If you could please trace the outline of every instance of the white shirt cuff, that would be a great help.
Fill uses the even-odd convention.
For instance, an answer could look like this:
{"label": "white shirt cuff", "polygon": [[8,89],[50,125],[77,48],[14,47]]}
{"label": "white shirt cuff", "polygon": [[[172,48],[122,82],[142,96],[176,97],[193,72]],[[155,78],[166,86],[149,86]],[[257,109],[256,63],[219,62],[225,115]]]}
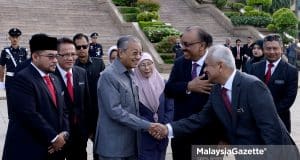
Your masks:
{"label": "white shirt cuff", "polygon": [[51,143],[53,143],[57,140],[58,136],[57,134],[55,138],[51,140]]}
{"label": "white shirt cuff", "polygon": [[168,129],[168,138],[174,138],[173,131],[173,129],[171,125],[169,124],[171,123],[167,123],[166,125]]}

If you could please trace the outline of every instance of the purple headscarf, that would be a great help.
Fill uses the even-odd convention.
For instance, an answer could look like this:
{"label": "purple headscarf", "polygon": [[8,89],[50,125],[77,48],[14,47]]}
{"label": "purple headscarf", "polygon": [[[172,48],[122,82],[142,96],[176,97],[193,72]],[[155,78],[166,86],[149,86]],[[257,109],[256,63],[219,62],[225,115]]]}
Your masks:
{"label": "purple headscarf", "polygon": [[[159,105],[159,99],[164,90],[165,85],[164,80],[160,74],[155,67],[155,65],[153,65],[153,71],[152,75],[148,78],[146,78],[142,75],[140,70],[137,67],[134,71],[135,76],[134,77],[135,83],[136,83],[138,87],[139,97],[139,101],[154,113],[153,116],[155,121],[157,122],[158,118],[157,113]],[[140,61],[139,60],[138,65],[144,60],[149,60],[153,62],[153,60],[150,54],[146,52],[143,52]]]}

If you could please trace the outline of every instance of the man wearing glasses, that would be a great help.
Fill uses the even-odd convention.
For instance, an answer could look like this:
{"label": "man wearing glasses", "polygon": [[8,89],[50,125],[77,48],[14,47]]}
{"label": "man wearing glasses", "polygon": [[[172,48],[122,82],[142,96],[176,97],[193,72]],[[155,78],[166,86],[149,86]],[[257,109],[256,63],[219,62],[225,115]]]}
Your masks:
{"label": "man wearing glasses", "polygon": [[291,132],[290,108],[293,104],[295,100],[297,94],[298,88],[298,72],[296,68],[282,59],[283,49],[283,44],[280,36],[275,34],[276,35],[269,35],[264,38],[263,47],[263,52],[266,58],[266,60],[258,62],[259,63],[254,64],[250,74],[257,76],[261,80],[267,85],[271,92],[276,106],[277,111],[280,117],[284,123],[288,131]]}
{"label": "man wearing glasses", "polygon": [[90,57],[88,52],[89,50],[89,40],[87,36],[81,33],[77,33],[73,38],[73,41],[75,45],[76,52],[78,56],[78,58],[74,64],[85,69],[87,73],[88,82],[90,95],[92,114],[91,113],[89,120],[91,121],[87,122],[90,124],[91,128],[89,128],[89,137],[93,140],[94,140],[94,136],[96,129],[98,114],[98,110],[97,89],[97,83],[100,76],[100,73],[105,69],[105,65],[102,59],[94,57]]}
{"label": "man wearing glasses", "polygon": [[61,151],[68,137],[69,128],[62,88],[57,77],[51,73],[55,71],[57,62],[57,39],[43,34],[33,35],[29,43],[32,56],[32,60],[31,64],[22,70],[15,76],[11,90],[11,95],[18,98],[17,100],[11,102],[12,109],[11,111],[12,115],[9,121],[3,153],[3,159],[15,160],[19,159],[42,160],[40,159],[62,160],[64,157]]}
{"label": "man wearing glasses", "polygon": [[[206,58],[207,54],[207,50],[212,44],[213,40],[211,35],[202,29],[198,26],[193,26],[191,27],[187,27],[183,34],[181,38],[181,44],[184,56],[180,57],[176,59],[168,81],[166,84],[165,92],[169,97],[174,98],[174,120],[176,121],[189,116],[193,114],[201,111],[204,105],[207,101],[212,85],[207,79],[207,76],[205,75],[203,70],[205,66],[204,62]],[[176,137],[172,139],[171,143],[173,158],[175,160],[191,159],[191,149],[193,144],[197,145],[212,144],[217,144],[218,142],[217,130],[217,125],[212,125],[199,130],[190,136],[184,137]]]}
{"label": "man wearing glasses", "polygon": [[72,40],[68,38],[62,38],[58,40],[58,62],[57,67],[55,73],[59,78],[64,90],[64,94],[66,106],[69,112],[70,135],[69,142],[66,146],[66,159],[69,160],[76,160],[74,159],[87,160],[87,154],[86,150],[89,130],[90,126],[88,118],[90,118],[90,114],[92,114],[90,110],[90,98],[88,84],[87,75],[85,69],[74,65],[77,55],[74,44]]}

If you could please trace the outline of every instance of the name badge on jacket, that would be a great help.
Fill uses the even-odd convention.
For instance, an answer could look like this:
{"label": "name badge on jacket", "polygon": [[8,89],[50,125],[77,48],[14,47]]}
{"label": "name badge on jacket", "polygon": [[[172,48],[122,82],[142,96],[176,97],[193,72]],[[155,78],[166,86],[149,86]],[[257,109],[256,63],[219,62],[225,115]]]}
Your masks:
{"label": "name badge on jacket", "polygon": [[276,80],[275,79],[274,84],[284,84],[286,82],[283,80]]}

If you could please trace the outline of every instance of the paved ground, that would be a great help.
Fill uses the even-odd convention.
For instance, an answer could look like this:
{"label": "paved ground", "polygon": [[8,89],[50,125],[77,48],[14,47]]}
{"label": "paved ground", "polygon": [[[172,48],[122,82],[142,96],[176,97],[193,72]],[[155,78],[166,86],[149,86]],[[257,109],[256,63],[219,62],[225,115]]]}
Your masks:
{"label": "paved ground", "polygon": [[[4,144],[6,131],[7,127],[8,120],[6,103],[5,96],[5,90],[0,90],[0,157],[2,157],[2,153]],[[291,134],[299,148],[300,148],[300,107],[299,109],[300,101],[300,94],[299,91],[295,102],[291,109],[292,113],[292,132]],[[89,160],[93,159],[92,158],[92,144],[89,142],[87,150],[89,154]],[[171,152],[170,147],[168,147],[167,156],[166,160],[171,160]],[[167,77],[167,75],[162,75],[165,77]]]}

